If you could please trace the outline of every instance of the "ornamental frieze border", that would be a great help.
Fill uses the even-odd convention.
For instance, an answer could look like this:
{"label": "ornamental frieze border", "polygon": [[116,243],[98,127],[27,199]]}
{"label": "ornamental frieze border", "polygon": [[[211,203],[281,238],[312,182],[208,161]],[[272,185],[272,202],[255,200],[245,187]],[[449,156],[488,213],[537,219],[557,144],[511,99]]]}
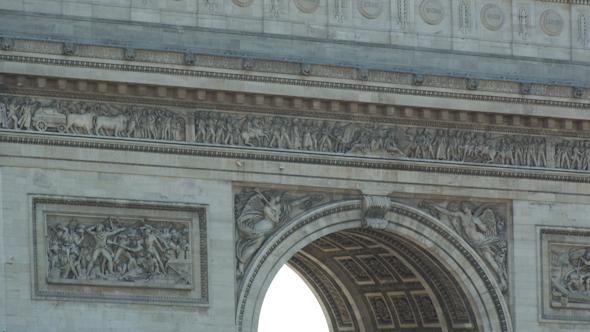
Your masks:
{"label": "ornamental frieze border", "polygon": [[0,97],[0,129],[21,132],[40,132],[52,131],[59,134],[98,138],[177,142],[221,148],[260,149],[267,151],[314,154],[399,161],[438,163],[473,166],[477,165],[514,168],[527,168],[532,170],[561,169],[590,172],[590,139],[573,139],[550,135],[519,134],[509,134],[486,127],[476,129],[472,127],[451,126],[425,122],[405,123],[394,118],[384,120],[369,117],[363,122],[359,117],[352,120],[333,120],[316,116],[308,118],[294,116],[288,112],[268,114],[196,110],[172,110],[167,108],[120,104],[65,100],[37,99],[7,95]]}
{"label": "ornamental frieze border", "polygon": [[[127,46],[110,46],[86,44],[79,44],[71,42],[45,41],[33,40],[23,38],[1,37],[10,46],[5,50],[10,51],[41,54],[70,55],[100,59],[121,60],[176,65],[184,65],[188,68],[195,65],[212,68],[231,69],[300,75],[301,71],[301,62],[278,60],[257,59],[249,57],[194,53],[131,48]],[[415,84],[413,77],[416,73],[390,71],[378,69],[372,69],[325,64],[314,64],[313,75],[321,77],[356,80],[360,77],[373,82],[410,85]],[[544,83],[532,84],[532,89],[527,90],[526,94],[554,97],[577,98],[590,95],[590,89],[581,88],[583,94],[579,95],[571,92],[571,86]],[[482,83],[477,90],[493,92],[523,94],[522,86],[526,84],[531,85],[532,82],[524,82],[481,78]],[[424,74],[427,79],[419,85],[462,90],[468,90],[467,77],[441,76],[433,74]],[[158,69],[160,73],[164,68],[127,65],[116,65],[103,63],[96,67],[102,69],[136,71],[143,71],[147,68]],[[23,56],[0,55],[0,60],[18,62],[23,62]],[[44,59],[41,63],[51,65],[63,65],[64,62],[57,62],[53,59]],[[369,76],[359,75],[360,71],[369,71]],[[69,66],[79,66],[87,61],[74,61],[78,64]],[[180,75],[187,75],[169,71],[165,74]],[[356,90],[360,89],[366,85],[357,85]],[[193,71],[191,68],[180,71]],[[27,63],[35,63],[28,59]],[[129,59],[129,53],[134,55]],[[73,60],[59,60],[69,62]],[[89,67],[88,64],[80,67]],[[144,67],[139,69],[133,67]]]}
{"label": "ornamental frieze border", "polygon": [[[561,130],[552,130],[536,129],[541,127],[541,119],[536,119],[537,125],[524,126],[525,116],[520,116],[520,125],[513,124],[509,125],[501,124],[493,125],[483,122],[444,120],[439,121],[411,116],[403,117],[401,115],[373,116],[340,112],[323,112],[282,107],[276,108],[235,103],[212,103],[205,100],[174,100],[162,98],[152,98],[95,94],[78,92],[69,92],[0,87],[0,97],[29,97],[69,99],[77,101],[92,101],[96,103],[111,103],[179,108],[224,112],[251,113],[270,115],[278,115],[317,118],[323,120],[351,121],[371,123],[377,119],[381,123],[460,130],[489,131],[511,134],[590,139],[590,132]],[[418,113],[421,107],[411,108],[394,105],[398,113],[402,109],[412,109],[412,113]],[[445,110],[449,112],[465,113],[466,118],[478,112]],[[182,114],[188,115],[191,111],[186,111]],[[215,93],[213,90],[207,93]]]}
{"label": "ornamental frieze border", "polygon": [[151,303],[193,306],[208,305],[207,211],[205,205],[146,201],[101,199],[64,196],[30,195],[32,239],[33,298],[47,300],[70,300],[119,302],[140,304]]}

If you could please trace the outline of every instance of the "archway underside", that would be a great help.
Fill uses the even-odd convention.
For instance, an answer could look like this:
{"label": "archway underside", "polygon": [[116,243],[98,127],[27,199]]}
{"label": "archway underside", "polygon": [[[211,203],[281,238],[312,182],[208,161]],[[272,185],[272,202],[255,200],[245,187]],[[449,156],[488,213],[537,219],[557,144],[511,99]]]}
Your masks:
{"label": "archway underside", "polygon": [[476,315],[472,309],[468,298],[449,271],[428,252],[400,236],[390,232],[364,229],[352,229],[327,235],[311,243],[296,254],[287,262],[306,282],[313,290],[323,308],[332,331],[478,331]]}

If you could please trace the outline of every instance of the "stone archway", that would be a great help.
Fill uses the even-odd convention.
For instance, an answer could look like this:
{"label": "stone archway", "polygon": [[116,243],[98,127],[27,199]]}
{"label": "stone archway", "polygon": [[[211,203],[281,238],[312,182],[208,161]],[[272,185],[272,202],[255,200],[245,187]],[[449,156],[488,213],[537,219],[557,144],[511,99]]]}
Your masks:
{"label": "stone archway", "polygon": [[238,330],[245,332],[256,331],[261,306],[270,283],[283,264],[288,264],[300,274],[315,293],[323,308],[332,331],[366,331],[394,329],[429,331],[512,331],[508,308],[492,273],[471,247],[438,220],[412,207],[387,200],[387,204],[381,206],[381,220],[365,218],[367,210],[360,198],[324,204],[302,214],[281,227],[266,240],[251,260],[239,287],[237,313]]}

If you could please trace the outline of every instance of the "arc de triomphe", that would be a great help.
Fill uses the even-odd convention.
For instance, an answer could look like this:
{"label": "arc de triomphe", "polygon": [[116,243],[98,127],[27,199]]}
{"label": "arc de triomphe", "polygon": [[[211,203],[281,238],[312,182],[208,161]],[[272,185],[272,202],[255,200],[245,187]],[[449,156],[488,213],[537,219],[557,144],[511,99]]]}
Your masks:
{"label": "arc de triomphe", "polygon": [[590,106],[588,29],[590,13],[588,1],[368,0],[48,0],[44,1],[9,0],[0,2],[0,331],[255,331],[265,293],[280,267],[287,263],[304,279],[319,300],[332,331],[580,331],[590,329]]}

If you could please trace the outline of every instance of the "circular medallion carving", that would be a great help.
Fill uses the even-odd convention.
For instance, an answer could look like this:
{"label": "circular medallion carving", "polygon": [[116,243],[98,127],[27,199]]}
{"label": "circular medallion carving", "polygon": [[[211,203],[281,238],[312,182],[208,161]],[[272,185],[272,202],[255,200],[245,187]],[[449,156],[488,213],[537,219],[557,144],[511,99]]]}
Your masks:
{"label": "circular medallion carving", "polygon": [[421,18],[427,23],[431,25],[436,25],[442,22],[444,16],[444,12],[443,8],[441,4],[438,0],[424,0],[420,5],[419,9]]}
{"label": "circular medallion carving", "polygon": [[319,6],[320,2],[320,0],[294,0],[296,6],[301,12],[308,13],[312,13],[316,11]]}
{"label": "circular medallion carving", "polygon": [[369,19],[374,19],[380,16],[381,12],[382,12],[383,4],[381,0],[357,0],[358,9],[361,14],[365,17]]}
{"label": "circular medallion carving", "polygon": [[549,36],[557,36],[561,33],[563,29],[564,21],[560,14],[554,10],[547,10],[542,13],[540,20],[541,29]]}
{"label": "circular medallion carving", "polygon": [[488,4],[482,8],[481,15],[481,19],[482,23],[488,30],[495,31],[499,30],[503,25],[505,18],[503,12],[500,7],[494,4]]}
{"label": "circular medallion carving", "polygon": [[253,2],[255,0],[232,0],[235,4],[241,7],[246,7],[250,6]]}

